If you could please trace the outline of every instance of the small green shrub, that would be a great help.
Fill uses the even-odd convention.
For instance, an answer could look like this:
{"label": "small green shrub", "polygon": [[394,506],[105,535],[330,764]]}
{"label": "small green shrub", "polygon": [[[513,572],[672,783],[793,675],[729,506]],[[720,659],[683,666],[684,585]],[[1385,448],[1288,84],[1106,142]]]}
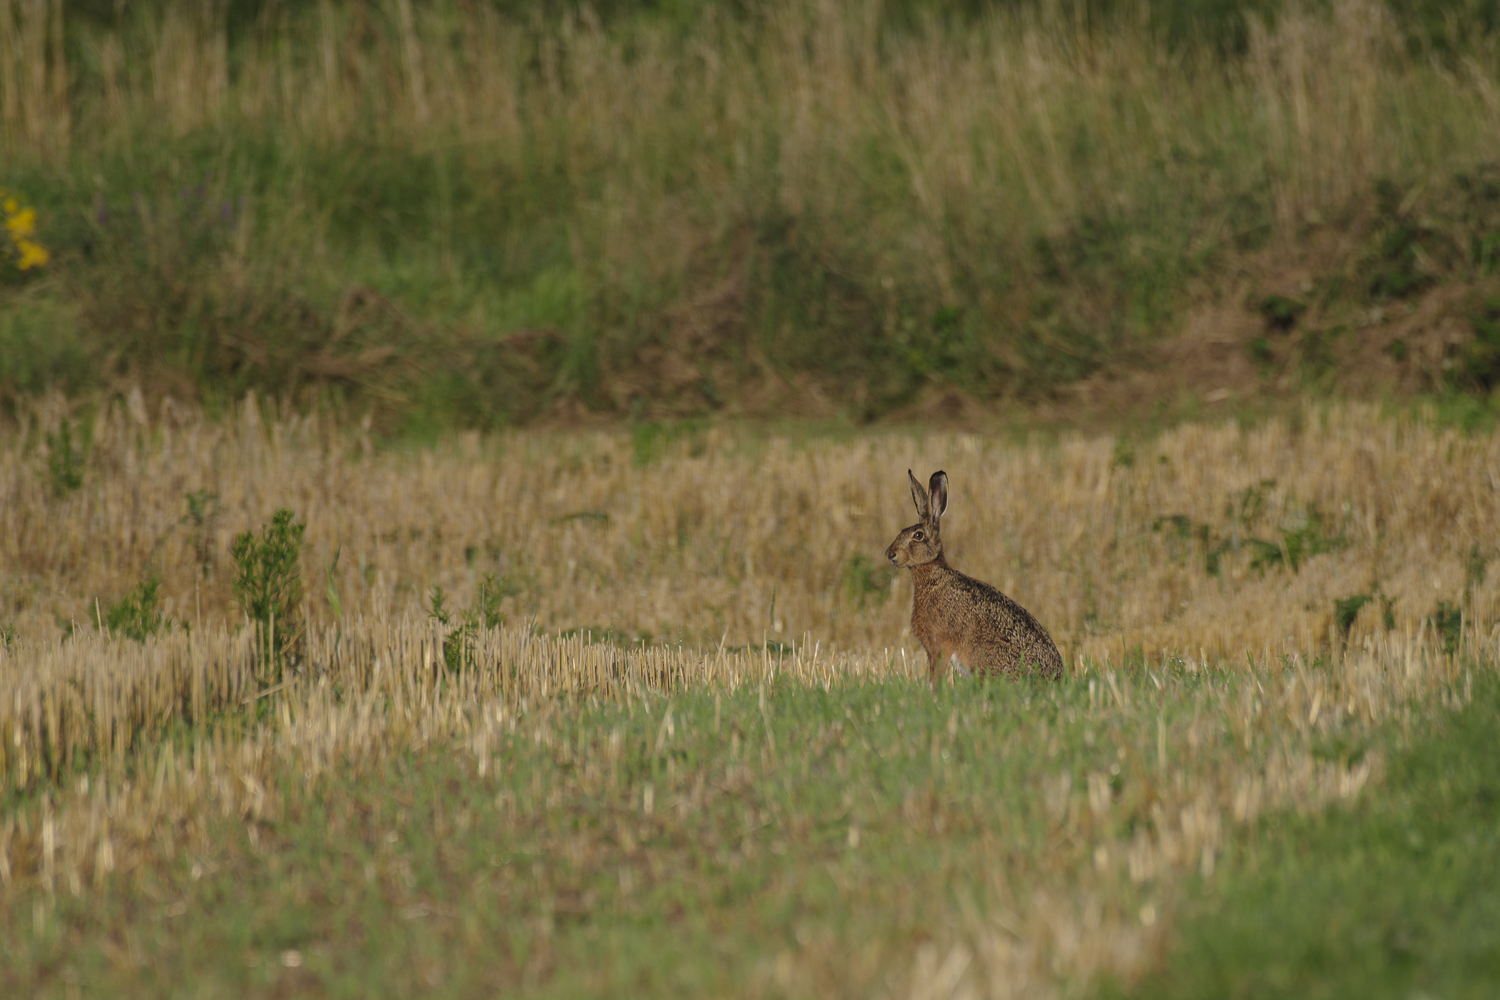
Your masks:
{"label": "small green shrub", "polygon": [[702,435],[706,425],[702,420],[687,419],[669,422],[643,421],[634,422],[631,427],[631,444],[634,463],[639,467],[645,467],[665,456],[669,447],[679,440],[687,438],[690,456],[697,457],[703,454],[706,448]]}
{"label": "small green shrub", "polygon": [[300,555],[304,547],[305,524],[296,522],[294,512],[286,507],[275,512],[270,523],[264,526],[258,538],[254,532],[246,531],[236,536],[230,549],[235,566],[233,592],[242,610],[255,625],[267,665],[265,683],[270,684],[279,680],[289,660],[295,660],[301,651],[305,628],[302,610],[303,590]]}
{"label": "small green shrub", "polygon": [[13,623],[8,622],[0,625],[0,645],[7,649],[11,647],[17,636],[17,631]]}
{"label": "small green shrub", "polygon": [[1264,297],[1258,305],[1258,310],[1272,328],[1283,331],[1291,329],[1307,307],[1305,303],[1279,294],[1271,294]]}
{"label": "small green shrub", "polygon": [[505,616],[499,609],[504,598],[519,593],[518,589],[508,585],[504,578],[488,572],[480,580],[475,602],[470,608],[454,611],[446,608],[446,595],[441,585],[433,585],[430,594],[430,617],[446,627],[457,623],[456,627],[445,635],[443,642],[444,663],[449,670],[455,672],[473,661],[475,639],[480,629],[496,628],[505,623]]}
{"label": "small green shrub", "polygon": [[1225,505],[1225,515],[1231,524],[1226,536],[1208,524],[1196,524],[1185,515],[1175,514],[1158,517],[1152,522],[1152,530],[1166,538],[1175,558],[1185,557],[1196,540],[1204,556],[1206,573],[1216,576],[1222,574],[1224,556],[1248,550],[1251,569],[1262,571],[1273,568],[1289,568],[1295,573],[1309,557],[1345,548],[1349,541],[1341,534],[1335,534],[1316,504],[1276,529],[1279,540],[1271,541],[1248,534],[1262,519],[1270,493],[1276,484],[1275,480],[1267,479],[1231,494]]}
{"label": "small green shrub", "polygon": [[185,495],[188,511],[182,522],[192,525],[195,557],[201,577],[208,578],[212,573],[214,558],[213,535],[214,523],[222,508],[218,502],[218,494],[203,488]]}
{"label": "small green shrub", "polygon": [[1452,604],[1446,601],[1439,601],[1435,610],[1428,620],[1435,632],[1442,637],[1445,653],[1452,654],[1456,652],[1460,644],[1464,617],[1461,605]]}
{"label": "small green shrub", "polygon": [[1488,557],[1477,545],[1472,545],[1465,563],[1465,592],[1466,600],[1476,588],[1483,584],[1488,563]]}
{"label": "small green shrub", "polygon": [[1347,327],[1335,326],[1328,329],[1310,330],[1305,333],[1298,347],[1299,361],[1306,376],[1314,379],[1327,377],[1337,369],[1338,356],[1335,346],[1336,341],[1347,332]]}
{"label": "small green shrub", "polygon": [[1263,372],[1274,363],[1274,355],[1268,337],[1259,336],[1252,339],[1247,345],[1247,353],[1250,358]]}
{"label": "small green shrub", "polygon": [[160,605],[160,581],[156,573],[150,572],[125,595],[111,605],[104,617],[104,626],[111,634],[123,636],[142,643],[148,638],[170,631],[172,623],[166,619]]}
{"label": "small green shrub", "polygon": [[1345,598],[1335,599],[1335,622],[1341,642],[1347,643],[1353,625],[1363,607],[1374,599],[1374,595],[1366,593],[1354,595]]}
{"label": "small green shrub", "polygon": [[83,480],[82,470],[85,458],[85,452],[82,442],[75,442],[72,424],[64,420],[56,432],[49,432],[44,436],[48,447],[48,468],[53,497],[61,498],[81,487]]}
{"label": "small green shrub", "polygon": [[1246,538],[1245,543],[1252,551],[1251,568],[1259,570],[1287,567],[1295,573],[1308,558],[1345,548],[1349,542],[1344,536],[1332,534],[1317,506],[1311,506],[1299,523],[1277,529],[1280,541],[1271,542],[1256,538]]}
{"label": "small green shrub", "polygon": [[1247,487],[1232,494],[1226,504],[1225,513],[1231,520],[1240,524],[1248,524],[1256,520],[1262,512],[1272,489],[1276,486],[1276,479],[1262,479],[1257,484]]}
{"label": "small green shrub", "polygon": [[651,464],[662,452],[664,432],[661,424],[654,422],[641,422],[633,425],[631,429],[631,444],[634,463],[642,467]]}

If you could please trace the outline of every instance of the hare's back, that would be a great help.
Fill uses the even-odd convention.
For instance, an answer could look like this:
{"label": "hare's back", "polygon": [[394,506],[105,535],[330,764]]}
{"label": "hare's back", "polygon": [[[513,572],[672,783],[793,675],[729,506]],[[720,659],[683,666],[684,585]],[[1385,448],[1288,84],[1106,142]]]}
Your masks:
{"label": "hare's back", "polygon": [[1049,677],[1060,677],[1062,673],[1061,657],[1050,635],[1035,617],[1017,602],[990,585],[968,578],[973,587],[966,587],[974,598],[977,612],[975,624],[977,644],[982,646],[992,669],[1006,673],[1027,672]]}

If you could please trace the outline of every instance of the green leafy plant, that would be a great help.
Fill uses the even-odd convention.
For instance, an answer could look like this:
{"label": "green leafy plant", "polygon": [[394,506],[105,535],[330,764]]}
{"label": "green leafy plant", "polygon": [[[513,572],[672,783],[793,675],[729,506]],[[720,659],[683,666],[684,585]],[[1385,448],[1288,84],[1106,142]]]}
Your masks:
{"label": "green leafy plant", "polygon": [[1185,515],[1175,514],[1158,517],[1152,522],[1152,530],[1166,538],[1176,558],[1186,554],[1194,539],[1201,545],[1207,574],[1218,576],[1222,573],[1224,556],[1244,550],[1250,552],[1250,568],[1258,571],[1286,567],[1296,573],[1308,558],[1347,547],[1348,541],[1342,534],[1335,534],[1316,504],[1276,529],[1279,539],[1271,541],[1246,533],[1262,518],[1270,491],[1276,484],[1274,480],[1267,479],[1232,494],[1225,505],[1225,515],[1230,524],[1227,536],[1222,536],[1209,524],[1196,524]]}
{"label": "green leafy plant", "polygon": [[1274,362],[1274,354],[1268,337],[1258,336],[1249,341],[1246,349],[1249,356],[1256,364],[1264,375]]}
{"label": "green leafy plant", "polygon": [[1415,223],[1402,221],[1393,226],[1379,244],[1374,274],[1369,283],[1369,294],[1379,299],[1404,299],[1419,293],[1434,283],[1435,278],[1424,269],[1422,241],[1432,238],[1431,231]]}
{"label": "green leafy plant", "polygon": [[60,498],[80,488],[83,481],[82,470],[85,457],[85,450],[82,442],[75,442],[72,424],[64,420],[56,432],[49,432],[44,436],[48,447],[48,468],[53,496]]}
{"label": "green leafy plant", "polygon": [[195,558],[199,568],[200,575],[206,578],[211,575],[214,561],[213,533],[214,523],[222,508],[218,501],[218,494],[203,488],[185,495],[188,511],[182,522],[193,526]]}
{"label": "green leafy plant", "polygon": [[302,614],[303,588],[300,557],[304,546],[305,523],[298,523],[293,510],[282,508],[275,512],[270,523],[264,526],[259,536],[249,530],[237,535],[231,545],[231,555],[235,565],[233,592],[241,608],[255,625],[265,658],[267,674],[263,679],[267,684],[278,682],[289,660],[294,660],[300,655],[305,631],[305,621]]}
{"label": "green leafy plant", "polygon": [[1439,600],[1435,610],[1428,620],[1435,632],[1443,638],[1444,653],[1452,654],[1457,651],[1461,640],[1464,617],[1462,606]]}
{"label": "green leafy plant", "polygon": [[138,642],[143,642],[148,638],[170,631],[173,623],[166,619],[161,607],[160,581],[156,573],[150,572],[127,593],[111,605],[104,617],[103,625],[110,633],[126,637]]}
{"label": "green leafy plant", "polygon": [[1298,522],[1278,529],[1279,542],[1270,542],[1255,538],[1247,538],[1246,543],[1252,550],[1251,568],[1262,570],[1274,567],[1288,567],[1295,573],[1307,559],[1317,555],[1339,550],[1348,544],[1344,536],[1331,534],[1324,517],[1316,506],[1312,506]]}
{"label": "green leafy plant", "polygon": [[1471,597],[1475,589],[1482,584],[1485,578],[1488,561],[1488,556],[1477,545],[1472,545],[1469,553],[1465,561],[1465,600]]}
{"label": "green leafy plant", "polygon": [[1262,512],[1272,489],[1276,486],[1276,479],[1262,479],[1258,483],[1235,492],[1226,503],[1226,515],[1236,524],[1247,524],[1256,520]]}
{"label": "green leafy plant", "polygon": [[506,621],[500,605],[504,598],[519,593],[518,589],[508,585],[504,578],[488,572],[481,577],[475,601],[471,608],[454,611],[446,608],[446,594],[440,585],[433,585],[430,594],[430,617],[446,627],[455,626],[443,638],[443,654],[446,667],[455,672],[473,661],[475,641],[480,629],[491,629],[501,625]]}
{"label": "green leafy plant", "polygon": [[1270,326],[1279,330],[1289,330],[1308,307],[1304,302],[1277,294],[1271,294],[1264,297],[1258,304],[1258,310]]}
{"label": "green leafy plant", "polygon": [[1347,643],[1353,625],[1361,610],[1374,599],[1374,595],[1368,593],[1352,595],[1344,598],[1335,599],[1335,623],[1341,642]]}
{"label": "green leafy plant", "polygon": [[18,634],[16,628],[13,623],[8,622],[0,625],[0,645],[7,649],[11,647],[15,640]]}

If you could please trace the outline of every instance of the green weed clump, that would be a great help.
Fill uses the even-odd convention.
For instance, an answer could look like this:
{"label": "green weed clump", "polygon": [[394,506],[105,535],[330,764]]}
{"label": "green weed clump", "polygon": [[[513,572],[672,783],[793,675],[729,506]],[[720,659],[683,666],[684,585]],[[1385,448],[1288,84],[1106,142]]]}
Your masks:
{"label": "green weed clump", "polygon": [[45,439],[48,447],[47,464],[52,495],[56,498],[61,498],[79,489],[83,481],[83,467],[86,456],[84,443],[75,441],[72,423],[64,420],[56,432],[46,432]]}
{"label": "green weed clump", "polygon": [[1451,655],[1457,651],[1461,642],[1465,615],[1461,605],[1441,599],[1427,620],[1436,633],[1441,639],[1444,651]]}
{"label": "green weed clump", "polygon": [[303,614],[303,589],[301,562],[306,525],[296,521],[296,514],[289,508],[280,508],[258,536],[249,530],[236,536],[230,549],[235,568],[233,591],[242,611],[254,624],[266,667],[264,683],[273,684],[279,681],[289,661],[294,663],[300,651],[306,624]]}
{"label": "green weed clump", "polygon": [[103,625],[110,633],[127,637],[137,642],[141,642],[170,630],[173,624],[166,618],[161,606],[161,580],[155,573],[148,573],[133,589],[111,605],[103,619]]}
{"label": "green weed clump", "polygon": [[[1226,559],[1244,552],[1249,554],[1248,568],[1261,573],[1271,569],[1287,569],[1296,574],[1308,559],[1348,547],[1348,539],[1336,532],[1338,527],[1314,503],[1303,509],[1288,509],[1280,522],[1267,524],[1268,502],[1277,484],[1275,480],[1265,479],[1232,494],[1224,504],[1224,526],[1196,522],[1186,515],[1176,514],[1157,517],[1152,523],[1152,531],[1166,536],[1177,557],[1181,558],[1196,544],[1203,554],[1206,570],[1210,575],[1222,576]],[[1273,541],[1249,533],[1257,527],[1278,537]],[[1351,623],[1359,608],[1355,607],[1349,614]],[[1344,611],[1339,611],[1339,622],[1343,621]]]}
{"label": "green weed clump", "polygon": [[445,666],[451,672],[457,672],[473,662],[476,638],[480,630],[497,628],[505,623],[507,617],[500,609],[501,602],[507,597],[516,594],[518,590],[493,573],[486,573],[480,578],[473,606],[456,612],[446,607],[446,595],[441,585],[434,585],[430,593],[430,617],[444,627],[453,627],[444,636],[442,645]]}
{"label": "green weed clump", "polygon": [[201,575],[206,578],[212,574],[214,565],[213,527],[217,517],[221,510],[218,495],[206,489],[201,488],[186,495],[187,512],[182,521],[192,527],[195,561]]}

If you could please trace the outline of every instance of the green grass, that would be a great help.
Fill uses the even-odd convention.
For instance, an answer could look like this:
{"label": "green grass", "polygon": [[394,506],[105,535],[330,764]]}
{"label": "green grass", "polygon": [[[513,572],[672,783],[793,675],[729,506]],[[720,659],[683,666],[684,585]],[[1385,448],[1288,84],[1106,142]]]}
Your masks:
{"label": "green grass", "polygon": [[[260,822],[204,814],[216,848],[125,872],[126,860],[101,892],[12,893],[0,914],[0,989],[9,995],[62,995],[72,984],[102,994],[276,995],[287,990],[341,996],[460,996],[521,990],[529,995],[861,995],[880,986],[891,957],[948,932],[955,907],[989,905],[972,875],[980,865],[1026,870],[1056,864],[1058,820],[1045,808],[1041,782],[1065,770],[1080,785],[1086,772],[1125,760],[1125,780],[1146,772],[1147,751],[1116,754],[1115,744],[1153,746],[1156,719],[1091,722],[1086,743],[1081,713],[1090,696],[1082,683],[1049,688],[1005,683],[932,692],[922,684],[884,683],[809,689],[788,685],[721,696],[704,693],[627,708],[579,708],[554,717],[550,745],[523,731],[505,740],[481,777],[471,756],[441,746],[336,771],[308,784],[290,776]],[[794,954],[796,975],[785,982],[773,978],[777,960]]]}
{"label": "green grass", "polygon": [[[1248,705],[1261,688],[1255,673],[1154,676],[1121,711],[1098,674],[1057,685],[861,683],[809,688],[787,683],[610,705],[550,705],[520,716],[484,757],[455,744],[369,750],[311,777],[277,775],[259,812],[224,817],[207,797],[188,820],[208,836],[162,827],[147,850],[117,846],[116,870],[99,886],[12,884],[0,896],[0,992],[10,995],[342,996],[605,995],[863,996],[903,985],[924,942],[945,948],[977,927],[1009,927],[1030,893],[1090,894],[1108,928],[1164,911],[1176,936],[1164,963],[1129,996],[1481,996],[1499,968],[1493,887],[1500,857],[1500,790],[1490,765],[1500,728],[1500,686],[1485,669],[1472,680],[1473,703],[1461,713],[1400,714],[1374,730],[1349,721],[1318,736],[1314,754],[1336,762],[1382,753],[1385,781],[1365,788],[1353,804],[1302,817],[1277,814],[1231,832],[1213,880],[1195,889],[1164,872],[1140,882],[1096,872],[1099,843],[1121,849],[1149,833],[1172,784],[1234,781],[1289,748],[1281,734],[1205,719],[1205,708]],[[1104,774],[1111,802],[1091,819],[1078,790]],[[206,731],[173,737],[183,768]]]}
{"label": "green grass", "polygon": [[1128,991],[1107,990],[1103,995],[1145,998],[1328,998],[1489,997],[1500,982],[1500,794],[1500,775],[1493,764],[1500,744],[1500,685],[1488,673],[1474,679],[1472,702],[1462,711],[1417,724],[1418,734],[1407,750],[1397,726],[1376,743],[1393,750],[1381,788],[1347,809],[1335,808],[1309,816],[1282,815],[1269,819],[1228,859],[1229,869],[1180,913],[1178,938],[1160,971]]}

